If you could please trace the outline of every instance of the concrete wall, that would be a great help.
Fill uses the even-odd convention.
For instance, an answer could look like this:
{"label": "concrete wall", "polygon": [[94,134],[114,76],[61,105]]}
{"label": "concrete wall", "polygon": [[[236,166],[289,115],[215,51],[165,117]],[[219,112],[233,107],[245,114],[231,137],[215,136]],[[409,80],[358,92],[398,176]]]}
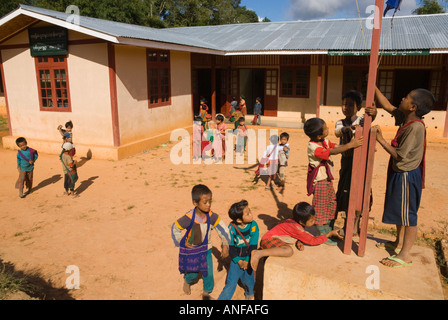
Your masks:
{"label": "concrete wall", "polygon": [[117,92],[121,146],[152,138],[161,134],[170,132],[175,129],[192,125],[191,90],[191,78],[190,53],[170,51],[171,73],[171,105],[153,108],[149,108],[148,103],[147,80],[146,59],[146,49],[128,46],[116,46],[116,55]]}

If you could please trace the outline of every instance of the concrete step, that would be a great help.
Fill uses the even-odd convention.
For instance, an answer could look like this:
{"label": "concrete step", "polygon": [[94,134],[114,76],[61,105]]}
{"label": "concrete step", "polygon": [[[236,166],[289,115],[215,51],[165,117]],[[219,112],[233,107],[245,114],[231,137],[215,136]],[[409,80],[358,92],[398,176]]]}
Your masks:
{"label": "concrete step", "polygon": [[[392,254],[386,251],[376,248],[376,243],[387,240],[370,236],[367,240],[365,257],[358,257],[354,251],[349,256],[343,253],[343,240],[336,248],[324,244],[317,246],[305,246],[305,250],[300,252],[294,248],[294,255],[288,258],[274,257],[268,257],[264,265],[263,300],[308,300],[312,299],[329,300],[402,300],[414,299],[419,300],[443,300],[444,296],[433,250],[429,248],[414,246],[412,252],[413,265],[409,267],[392,268],[381,265],[380,260]],[[375,288],[375,284],[380,286]]]}

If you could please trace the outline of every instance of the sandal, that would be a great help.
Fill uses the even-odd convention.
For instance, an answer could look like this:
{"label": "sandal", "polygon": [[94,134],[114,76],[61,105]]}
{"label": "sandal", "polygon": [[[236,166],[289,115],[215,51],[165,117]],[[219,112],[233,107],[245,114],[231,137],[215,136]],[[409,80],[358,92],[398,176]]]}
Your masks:
{"label": "sandal", "polygon": [[[399,268],[403,267],[412,266],[412,261],[408,262],[406,262],[398,258],[396,258],[396,255],[394,255],[386,258],[381,261],[382,264],[388,267],[395,268]],[[384,263],[382,262],[386,260],[390,260],[395,262],[399,264],[398,265],[392,266],[384,264]]]}
{"label": "sandal", "polygon": [[389,250],[393,251],[398,254],[399,253],[401,252],[401,248],[397,248],[393,243],[394,242],[389,241],[388,242],[382,243],[378,243],[377,242],[376,247],[383,250]]}

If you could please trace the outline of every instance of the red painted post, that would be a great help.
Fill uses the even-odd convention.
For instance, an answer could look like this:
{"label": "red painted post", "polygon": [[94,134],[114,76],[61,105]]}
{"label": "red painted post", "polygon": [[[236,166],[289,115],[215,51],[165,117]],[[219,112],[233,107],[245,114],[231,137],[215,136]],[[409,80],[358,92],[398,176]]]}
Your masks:
{"label": "red painted post", "polygon": [[320,102],[321,92],[322,74],[322,57],[323,56],[319,55],[318,60],[319,61],[318,68],[317,85],[316,102],[316,117],[319,117],[320,115]]}
{"label": "red painted post", "polygon": [[[344,242],[344,254],[350,254],[352,249],[352,241],[354,224],[356,211],[360,211],[361,209],[358,199],[362,199],[363,185],[362,181],[359,178],[361,169],[360,165],[361,155],[361,148],[354,149],[352,172],[349,201],[349,205],[346,218],[346,226]],[[355,138],[358,138],[362,136],[362,128],[358,127],[355,132]]]}
{"label": "red painted post", "polygon": [[[372,119],[369,115],[365,114],[365,118],[363,130],[364,142],[363,146],[354,151],[354,156],[360,157],[359,162],[355,162],[355,157],[353,162],[351,191],[350,193],[349,208],[347,215],[347,224],[344,249],[344,254],[350,254],[352,235],[354,224],[355,212],[363,210],[364,196],[368,192],[370,196],[370,188],[366,193],[365,186],[367,180],[371,184],[371,175],[366,177],[367,162],[369,147],[374,150],[375,144],[369,146],[369,137]],[[371,106],[374,101],[375,87],[381,32],[382,16],[384,0],[376,0],[376,3],[374,15],[371,46],[368,83],[366,99],[366,106]],[[364,215],[362,225],[365,226],[364,234],[366,234],[367,228],[367,220]]]}
{"label": "red painted post", "polygon": [[368,224],[370,209],[370,199],[371,195],[372,181],[376,140],[377,128],[371,128],[368,144],[368,152],[367,159],[366,176],[364,186],[363,202],[362,207],[362,216],[360,230],[358,251],[357,254],[358,256],[363,257],[365,253],[365,249],[367,238],[367,234]]}
{"label": "red painted post", "polygon": [[446,115],[445,120],[444,131],[443,136],[445,139],[448,135],[448,102],[447,104]]}

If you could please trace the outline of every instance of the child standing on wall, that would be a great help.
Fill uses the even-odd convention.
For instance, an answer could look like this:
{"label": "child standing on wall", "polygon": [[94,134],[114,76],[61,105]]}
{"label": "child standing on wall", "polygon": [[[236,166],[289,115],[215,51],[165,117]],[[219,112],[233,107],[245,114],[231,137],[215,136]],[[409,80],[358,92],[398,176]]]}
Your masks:
{"label": "child standing on wall", "polygon": [[[325,121],[319,118],[311,118],[304,123],[304,132],[310,139],[308,146],[308,157],[309,163],[307,181],[307,188],[308,196],[313,194],[313,199],[312,204],[316,212],[315,224],[321,234],[326,234],[333,229],[336,216],[337,202],[332,180],[333,180],[333,162],[330,156],[361,146],[363,142],[363,137],[356,139],[352,139],[349,143],[339,146],[330,142],[327,138],[329,131]],[[338,245],[335,241],[329,239],[325,243],[329,245]]]}
{"label": "child standing on wall", "polygon": [[432,93],[425,89],[417,89],[410,92],[407,96],[403,98],[398,108],[394,107],[382,93],[376,87],[375,95],[379,104],[395,118],[395,124],[399,126],[398,132],[390,145],[385,140],[379,126],[375,126],[377,130],[377,142],[390,154],[390,158],[387,177],[387,182],[383,217],[381,222],[396,225],[397,237],[395,241],[378,244],[377,247],[383,249],[392,249],[398,254],[387,257],[380,262],[386,266],[396,268],[412,265],[410,251],[417,237],[417,225],[418,211],[425,179],[426,128],[422,119],[424,115],[428,114],[435,103],[435,99]]}
{"label": "child standing on wall", "polygon": [[16,189],[19,189],[19,194],[20,198],[24,198],[26,196],[23,192],[24,186],[26,186],[28,190],[26,194],[30,194],[32,189],[33,181],[34,164],[38,157],[37,151],[33,149],[28,147],[27,140],[23,137],[19,137],[21,138],[16,139],[16,144],[19,148],[17,155],[17,168],[19,175],[18,179],[16,183]]}
{"label": "child standing on wall", "polygon": [[58,130],[62,136],[64,143],[67,142],[68,142],[72,144],[72,148],[70,151],[70,156],[72,156],[73,157],[76,153],[75,145],[73,143],[73,131],[72,133],[73,128],[73,124],[71,120],[65,124],[65,129],[66,130],[62,129],[62,125],[59,125],[57,129],[59,129]]}
{"label": "child standing on wall", "polygon": [[211,211],[212,197],[212,192],[206,185],[195,185],[191,192],[194,208],[180,218],[172,225],[171,232],[175,246],[190,249],[198,248],[202,246],[206,247],[201,257],[193,256],[193,252],[185,254],[186,260],[182,260],[179,254],[179,271],[184,274],[184,281],[183,290],[185,294],[190,295],[192,291],[190,287],[202,272],[203,286],[203,298],[208,299],[214,288],[213,266],[212,253],[211,232],[215,229],[222,242],[222,248],[221,257],[226,258],[229,254],[229,249],[230,235],[227,227],[221,219],[219,215]]}
{"label": "child standing on wall", "polygon": [[[344,145],[348,143],[353,139],[356,126],[364,126],[364,115],[358,117],[357,112],[362,108],[362,93],[352,90],[344,94],[342,98],[342,112],[346,118],[337,121],[335,127],[335,134],[340,140],[339,144]],[[344,212],[346,217],[348,211],[353,162],[353,148],[341,153],[341,168],[339,172],[339,180],[336,194],[337,204],[337,212]],[[365,108],[365,112],[374,119],[377,113],[375,105]],[[355,220],[354,236],[359,235],[359,228],[360,216],[357,216]],[[346,226],[344,225],[344,231],[346,230]],[[347,219],[345,219],[345,224],[346,224]]]}
{"label": "child standing on wall", "polygon": [[250,265],[250,260],[251,252],[257,249],[258,245],[259,231],[258,225],[253,219],[252,213],[246,200],[241,201],[233,204],[229,210],[229,216],[232,221],[229,225],[230,237],[230,247],[229,252],[231,260],[225,287],[217,300],[231,300],[237,287],[238,281],[241,281],[245,289],[245,296],[247,300],[253,300],[254,296],[254,286],[255,282],[254,273]]}

